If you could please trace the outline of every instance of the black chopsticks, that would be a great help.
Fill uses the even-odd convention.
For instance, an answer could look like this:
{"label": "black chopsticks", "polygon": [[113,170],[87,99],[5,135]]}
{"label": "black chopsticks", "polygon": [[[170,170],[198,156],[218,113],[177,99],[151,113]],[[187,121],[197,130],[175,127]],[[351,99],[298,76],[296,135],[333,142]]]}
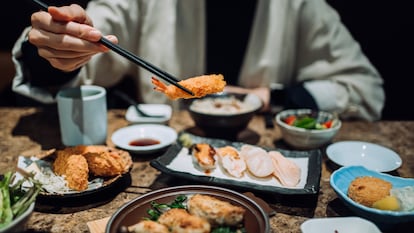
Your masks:
{"label": "black chopsticks", "polygon": [[[142,59],[128,51],[116,44],[115,44],[103,37],[98,41],[102,44],[125,58],[142,67],[166,81],[182,90],[191,95],[194,95],[191,91],[187,89],[178,83],[180,81],[174,77],[166,72],[158,68]],[[39,0],[31,0],[34,2],[39,5],[42,9],[43,10],[48,11],[48,5]]]}

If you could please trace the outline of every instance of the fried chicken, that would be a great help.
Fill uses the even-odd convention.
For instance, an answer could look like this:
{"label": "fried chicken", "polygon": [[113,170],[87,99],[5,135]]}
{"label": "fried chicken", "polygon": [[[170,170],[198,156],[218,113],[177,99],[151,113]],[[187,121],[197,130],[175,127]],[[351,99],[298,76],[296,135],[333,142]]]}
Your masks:
{"label": "fried chicken", "polygon": [[132,160],[128,152],[105,146],[97,145],[85,146],[84,144],[72,147],[68,147],[62,150],[56,151],[57,157],[53,164],[53,169],[56,174],[64,176],[68,183],[68,187],[75,190],[80,191],[87,190],[89,174],[96,176],[110,177],[126,173],[132,165]]}
{"label": "fried chicken", "polygon": [[207,219],[209,223],[213,226],[223,225],[232,226],[236,226],[242,223],[244,217],[245,209],[239,206],[233,205],[229,202],[223,201],[208,195],[196,194],[189,198],[187,205],[189,213],[193,215],[198,216],[204,219]]}
{"label": "fried chicken", "polygon": [[208,221],[200,217],[193,215],[189,214],[185,209],[180,209],[174,208],[165,212],[159,217],[158,222],[166,226],[170,229],[171,233],[210,233],[211,227]]}
{"label": "fried chicken", "polygon": [[58,175],[64,176],[67,183],[68,187],[74,190],[81,191],[86,190],[88,186],[88,182],[89,172],[88,165],[87,161],[83,155],[75,153],[71,153],[74,151],[68,150],[63,150],[61,151],[57,151],[57,156],[53,164],[53,168],[54,172]]}
{"label": "fried chicken", "polygon": [[129,227],[128,228],[128,232],[135,233],[168,233],[170,232],[166,226],[157,222],[149,220],[142,220],[140,222]]}

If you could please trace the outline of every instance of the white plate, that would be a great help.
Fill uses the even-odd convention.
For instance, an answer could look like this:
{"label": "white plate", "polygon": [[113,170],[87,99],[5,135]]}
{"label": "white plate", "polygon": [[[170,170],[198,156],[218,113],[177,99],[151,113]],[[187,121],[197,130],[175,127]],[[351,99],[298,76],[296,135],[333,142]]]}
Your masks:
{"label": "white plate", "polygon": [[372,143],[360,141],[343,141],[332,144],[327,147],[326,151],[328,158],[337,164],[343,166],[363,166],[368,169],[380,172],[387,172],[392,171],[396,169],[402,165],[402,161],[399,155],[391,149]]}
{"label": "white plate", "polygon": [[365,219],[358,217],[333,217],[331,218],[320,218],[310,219],[306,221],[301,225],[301,229],[302,233],[333,233],[337,232],[339,233],[343,232],[352,233],[357,233],[361,232],[366,233],[379,233],[381,232],[376,225],[369,221]]}
{"label": "white plate", "polygon": [[[165,148],[175,142],[177,138],[177,132],[173,128],[166,126],[158,124],[136,124],[138,125],[133,125],[119,129],[113,133],[111,138],[113,143],[117,146],[128,151],[141,154],[146,154],[155,152]],[[159,141],[159,143],[154,145],[142,146],[131,146],[130,143],[131,142],[138,139],[153,139]]]}
{"label": "white plate", "polygon": [[164,104],[141,104],[138,106],[142,109],[141,110],[149,114],[160,115],[165,115],[165,117],[145,117],[138,115],[133,106],[132,105],[128,108],[125,116],[128,121],[134,123],[158,123],[165,124],[170,119],[172,114],[172,110],[171,106]]}

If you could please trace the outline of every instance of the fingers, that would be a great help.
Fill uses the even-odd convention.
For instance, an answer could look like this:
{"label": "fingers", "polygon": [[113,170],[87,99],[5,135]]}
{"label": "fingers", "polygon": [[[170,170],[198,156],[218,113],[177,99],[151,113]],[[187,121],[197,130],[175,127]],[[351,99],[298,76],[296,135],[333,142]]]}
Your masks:
{"label": "fingers", "polygon": [[57,7],[52,6],[48,8],[48,12],[52,17],[54,20],[58,21],[67,22],[72,21],[77,22],[81,24],[86,24],[90,26],[93,26],[92,22],[87,15],[85,10],[80,6],[76,4],[73,4],[69,6]]}
{"label": "fingers", "polygon": [[[66,71],[70,71],[75,69],[89,61],[91,57],[97,53],[110,51],[105,46],[99,43],[102,36],[101,32],[94,28],[92,22],[83,8],[75,4],[69,6],[57,7],[49,7],[48,12],[42,11],[32,14],[31,20],[32,28],[29,33],[28,38],[31,43],[37,46],[39,55],[47,60],[56,68]],[[118,43],[118,39],[114,36],[106,36],[107,39],[114,43]]]}
{"label": "fingers", "polygon": [[64,34],[71,35],[75,37],[93,42],[97,41],[101,38],[102,34],[98,30],[87,24],[80,23],[73,21],[55,21],[52,15],[46,12],[38,12],[33,14],[32,15],[31,20],[32,28],[35,30],[44,31],[57,34]]}

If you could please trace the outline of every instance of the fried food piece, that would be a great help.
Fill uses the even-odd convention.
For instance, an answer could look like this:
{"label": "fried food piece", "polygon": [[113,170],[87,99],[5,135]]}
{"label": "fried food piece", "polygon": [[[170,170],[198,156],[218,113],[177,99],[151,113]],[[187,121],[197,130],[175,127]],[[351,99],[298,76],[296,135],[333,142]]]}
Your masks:
{"label": "fried food piece", "polygon": [[53,164],[53,171],[58,175],[64,176],[67,183],[68,187],[74,190],[81,191],[86,190],[88,186],[88,182],[89,172],[88,165],[87,161],[84,156],[78,153],[73,153],[70,151],[63,150],[61,151],[57,151],[57,156]]}
{"label": "fried food piece", "polygon": [[362,176],[354,179],[351,183],[348,189],[347,195],[353,200],[363,205],[368,207],[372,207],[375,202],[380,200],[390,195],[390,191],[393,185],[389,182],[379,178],[368,176]]}
{"label": "fried food piece", "polygon": [[191,151],[193,158],[193,160],[201,169],[206,170],[210,170],[215,168],[216,166],[216,161],[215,157],[216,153],[215,149],[209,144],[205,143],[197,143],[192,146]]}
{"label": "fried food piece", "polygon": [[154,221],[148,220],[143,220],[138,223],[128,227],[128,232],[135,233],[169,233],[169,232],[168,228],[164,225]]}
{"label": "fried food piece", "polygon": [[233,205],[229,202],[223,201],[208,195],[196,194],[189,199],[187,205],[189,213],[193,215],[198,216],[204,219],[207,219],[209,223],[213,226],[223,225],[232,226],[236,226],[242,223],[244,216],[246,210],[242,207]]}
{"label": "fried food piece", "polygon": [[82,154],[86,159],[89,167],[89,171],[96,176],[104,176],[106,177],[119,175],[127,172],[132,164],[132,160],[128,152],[105,146],[101,145],[91,145],[87,146],[83,145],[80,145],[67,149],[73,152]]}
{"label": "fried food piece", "polygon": [[237,150],[234,147],[230,146],[227,146],[216,149],[217,154],[219,158],[219,162],[228,173],[233,176],[239,178],[243,176],[245,171],[247,168],[247,166],[244,160],[239,154]]}
{"label": "fried food piece", "polygon": [[126,162],[120,153],[123,153],[118,150],[111,149],[109,148],[105,148],[104,151],[92,152],[85,153],[84,156],[88,162],[89,168],[92,173],[97,176],[114,176],[124,174],[126,166]]}
{"label": "fried food piece", "polygon": [[165,212],[159,217],[158,222],[168,227],[171,233],[210,233],[211,227],[208,221],[200,217],[193,215],[189,214],[185,209],[180,209],[174,208]]}
{"label": "fried food piece", "polygon": [[154,90],[164,93],[169,99],[174,100],[181,98],[187,99],[194,98],[199,98],[211,94],[217,93],[223,91],[226,84],[223,75],[220,74],[206,75],[194,77],[184,80],[177,82],[181,85],[191,91],[195,95],[191,95],[173,85],[166,85],[154,77],[152,77],[152,83],[155,85]]}

